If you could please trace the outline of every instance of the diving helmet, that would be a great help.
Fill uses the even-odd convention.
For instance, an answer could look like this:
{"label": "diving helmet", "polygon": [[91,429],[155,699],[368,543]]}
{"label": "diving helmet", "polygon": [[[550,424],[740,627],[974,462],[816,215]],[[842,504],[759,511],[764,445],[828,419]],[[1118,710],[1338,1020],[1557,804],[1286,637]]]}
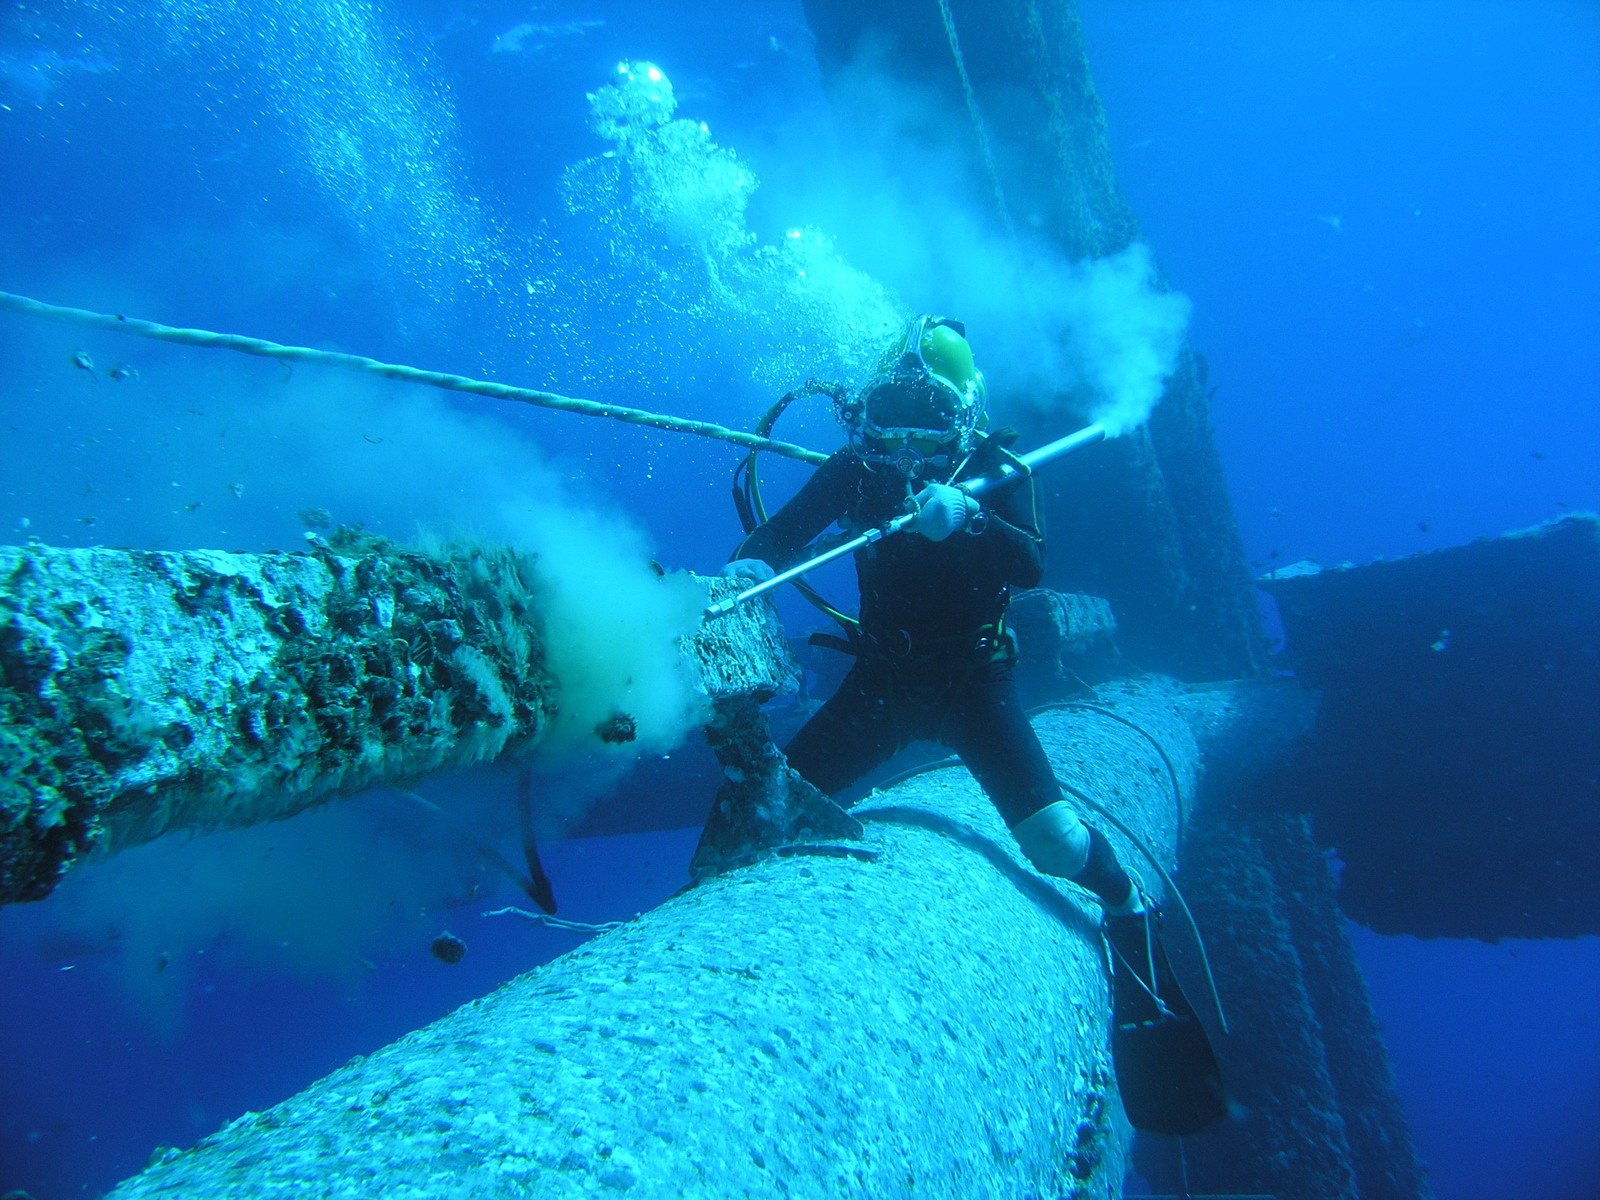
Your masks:
{"label": "diving helmet", "polygon": [[882,360],[873,378],[840,412],[858,453],[871,467],[887,467],[911,480],[936,472],[953,473],[961,457],[972,450],[978,432],[987,424],[986,387],[960,321],[928,314],[913,319]]}

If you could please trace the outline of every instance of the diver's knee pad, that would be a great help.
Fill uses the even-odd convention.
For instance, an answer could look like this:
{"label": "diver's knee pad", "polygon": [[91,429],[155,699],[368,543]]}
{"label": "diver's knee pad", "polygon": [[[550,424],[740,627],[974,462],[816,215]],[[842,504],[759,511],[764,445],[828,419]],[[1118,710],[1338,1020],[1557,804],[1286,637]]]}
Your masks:
{"label": "diver's knee pad", "polygon": [[1061,878],[1072,879],[1085,869],[1089,862],[1092,842],[1090,830],[1066,801],[1058,801],[1046,806],[1017,824],[1011,831],[1026,857],[1041,873]]}
{"label": "diver's knee pad", "polygon": [[1024,854],[1041,873],[1070,880],[1094,893],[1112,914],[1142,912],[1144,907],[1140,891],[1121,865],[1111,844],[1100,832],[1084,823],[1068,802],[1058,800],[1017,824],[1012,832]]}

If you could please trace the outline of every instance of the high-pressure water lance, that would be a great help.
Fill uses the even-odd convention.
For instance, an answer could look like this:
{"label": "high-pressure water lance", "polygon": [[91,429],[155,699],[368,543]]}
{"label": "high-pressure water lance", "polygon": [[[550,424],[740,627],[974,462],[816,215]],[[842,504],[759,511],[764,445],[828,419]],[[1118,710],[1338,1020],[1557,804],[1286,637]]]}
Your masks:
{"label": "high-pressure water lance", "polygon": [[[916,518],[916,511],[902,514],[806,561],[789,568],[727,599],[708,606],[704,613],[706,620],[721,617],[746,602],[846,555],[901,531]],[[1026,477],[1036,469],[1080,448],[1102,441],[1106,436],[1106,429],[1098,424],[1092,424],[1002,465],[998,471],[959,484],[963,490],[976,497]]]}

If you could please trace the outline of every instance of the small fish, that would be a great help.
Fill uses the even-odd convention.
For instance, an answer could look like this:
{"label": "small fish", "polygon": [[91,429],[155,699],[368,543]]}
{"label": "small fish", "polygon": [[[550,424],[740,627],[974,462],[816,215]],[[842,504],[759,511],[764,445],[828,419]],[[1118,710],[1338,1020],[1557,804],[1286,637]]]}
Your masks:
{"label": "small fish", "polygon": [[1539,461],[1546,461],[1548,456],[1545,452],[1535,450],[1529,452],[1530,456]]}
{"label": "small fish", "polygon": [[106,376],[114,381],[140,377],[138,370],[129,364],[118,362],[106,371]]}
{"label": "small fish", "polygon": [[1431,527],[1429,523],[1425,521],[1418,521],[1417,526],[1418,530],[1423,533],[1427,533],[1431,532]]}
{"label": "small fish", "polygon": [[71,364],[76,368],[87,371],[92,379],[98,380],[92,359],[87,352],[79,348],[72,351],[70,358]]}
{"label": "small fish", "polygon": [[581,36],[590,30],[604,27],[605,21],[594,19],[581,19],[549,24],[521,23],[496,36],[490,46],[490,53],[537,55],[549,48],[559,39]]}

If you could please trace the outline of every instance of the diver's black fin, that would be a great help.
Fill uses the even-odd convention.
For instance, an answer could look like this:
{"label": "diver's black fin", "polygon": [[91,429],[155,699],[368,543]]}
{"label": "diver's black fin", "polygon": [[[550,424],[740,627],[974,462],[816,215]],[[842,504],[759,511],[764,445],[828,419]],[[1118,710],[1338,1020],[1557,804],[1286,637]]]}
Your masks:
{"label": "diver's black fin", "polygon": [[1174,976],[1162,944],[1157,913],[1142,913],[1109,917],[1105,930],[1112,949],[1113,1018],[1112,1049],[1119,1090],[1128,1119],[1135,1129],[1174,1136],[1196,1134],[1226,1114],[1227,1100],[1217,1056],[1206,1032]]}

